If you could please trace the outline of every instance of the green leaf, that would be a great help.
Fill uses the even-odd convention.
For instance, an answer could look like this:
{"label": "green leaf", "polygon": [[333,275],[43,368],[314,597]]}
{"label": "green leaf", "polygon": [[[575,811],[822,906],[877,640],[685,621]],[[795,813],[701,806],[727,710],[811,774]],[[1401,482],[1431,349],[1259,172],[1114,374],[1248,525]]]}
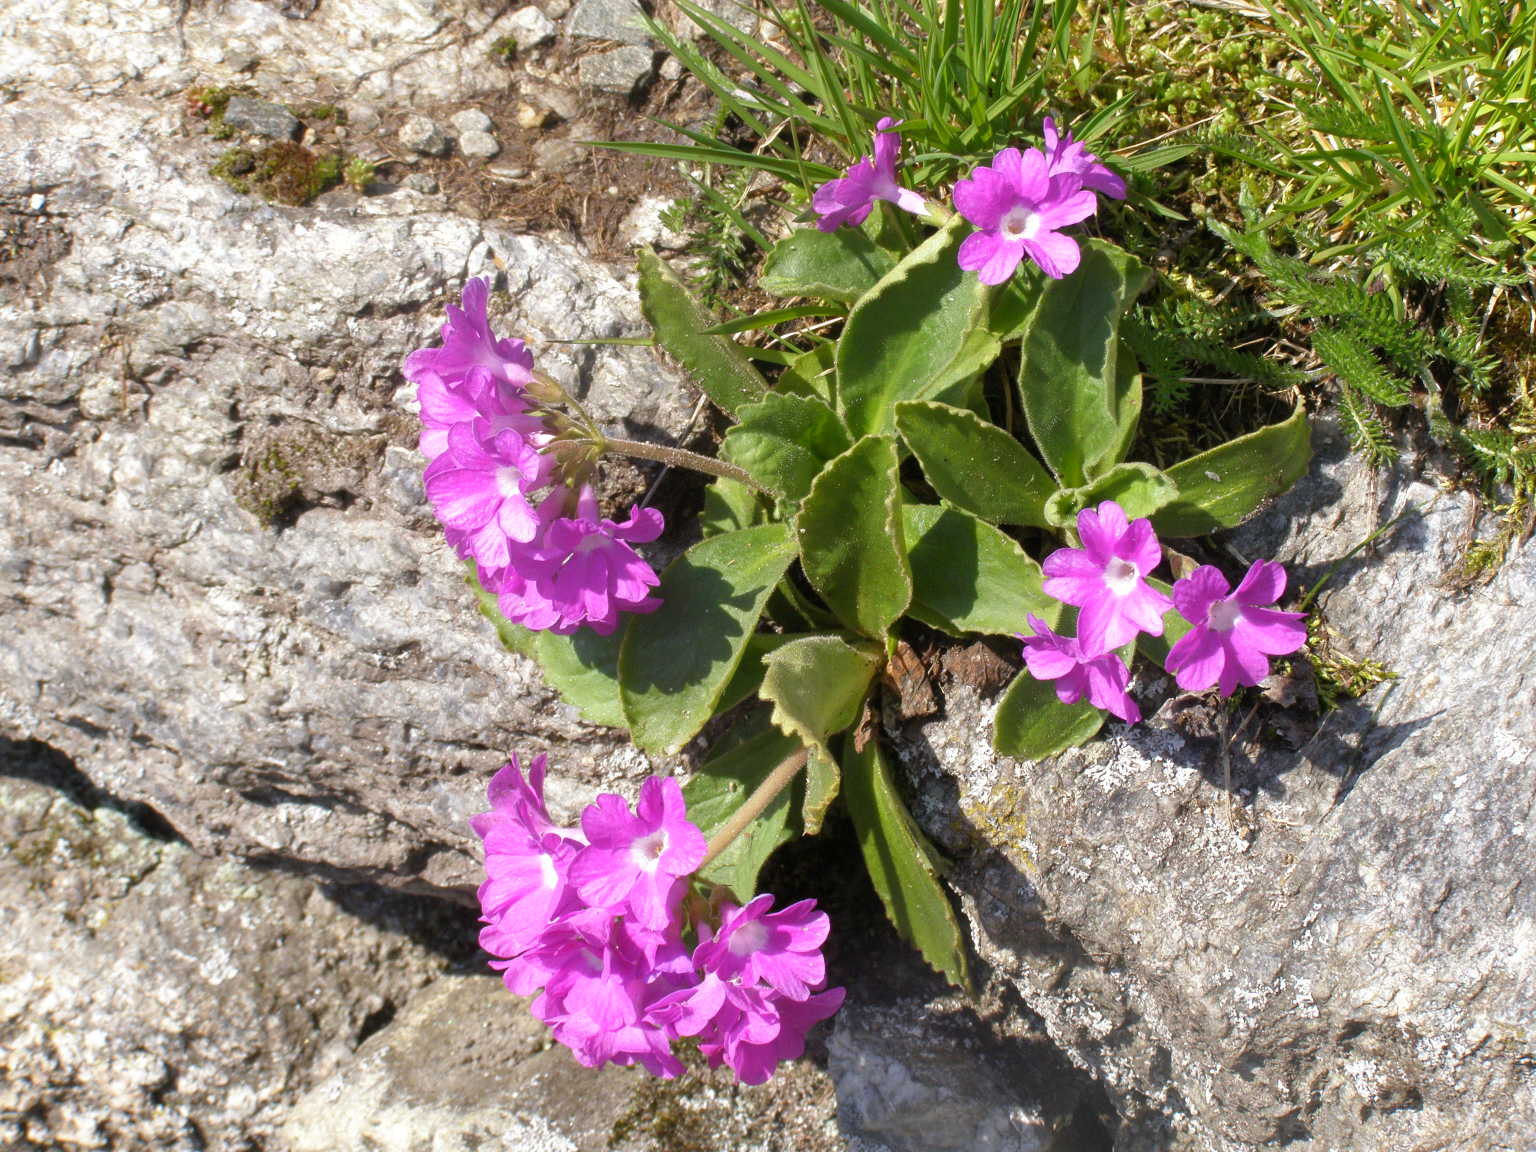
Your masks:
{"label": "green leaf", "polygon": [[768,632],[755,632],[748,640],[747,650],[732,676],[715,708],[716,715],[744,701],[757,696],[767,670],[765,658],[784,644],[800,639],[800,635]]}
{"label": "green leaf", "polygon": [[1125,459],[1134,441],[1142,409],[1143,387],[1135,356],[1128,344],[1120,343],[1117,347],[1117,354],[1114,398],[1111,407],[1116,419],[1116,435],[1106,450],[1098,457],[1088,462],[1087,469],[1089,475],[1099,475],[1111,470]]}
{"label": "green leaf", "polygon": [[808,836],[820,833],[827,812],[839,793],[841,774],[836,762],[823,747],[815,747],[808,751],[801,816],[804,831]]}
{"label": "green leaf", "polygon": [[1056,696],[1054,682],[1037,680],[1022,668],[999,702],[994,724],[993,747],[1001,754],[1032,760],[1038,760],[1084,742],[1099,731],[1105,716],[1084,698],[1071,705],[1063,704]]}
{"label": "green leaf", "polygon": [[1127,382],[1119,376],[1118,332],[1121,315],[1146,283],[1149,274],[1134,257],[1101,241],[1085,242],[1082,262],[1075,273],[1045,285],[1024,323],[1019,387],[1029,427],[1046,461],[1064,487],[1081,487],[1090,479],[1094,464],[1106,462],[1125,438],[1125,426],[1133,417],[1122,409],[1130,402]]}
{"label": "green leaf", "polygon": [[618,662],[623,709],[634,744],[647,751],[676,753],[711,717],[744,653],[768,597],[794,557],[793,541],[785,524],[764,524],[703,539],[669,565],[656,592],[663,604],[655,613],[633,617],[625,631]]}
{"label": "green leaf", "polygon": [[1154,528],[1165,537],[1184,537],[1200,535],[1242,522],[1264,503],[1286,491],[1305,474],[1311,457],[1310,433],[1304,410],[1299,406],[1288,420],[1266,427],[1172,466],[1167,475],[1178,485],[1179,497],[1153,517]]}
{"label": "green leaf", "polygon": [[706,537],[756,525],[768,521],[768,512],[764,500],[755,491],[743,483],[724,477],[717,477],[705,488],[703,508],[700,515],[701,532]]}
{"label": "green leaf", "polygon": [[846,451],[852,442],[837,415],[823,400],[791,395],[771,394],[738,410],[739,423],[728,431],[720,446],[719,457],[744,469],[762,486],[794,502],[802,500],[827,462]]}
{"label": "green leaf", "polygon": [[1179,489],[1168,476],[1149,464],[1134,462],[1118,465],[1096,480],[1080,488],[1062,490],[1051,497],[1045,508],[1046,519],[1055,527],[1070,527],[1075,523],[1078,512],[1107,500],[1116,501],[1131,520],[1150,516],[1179,498]]}
{"label": "green leaf", "polygon": [[1057,487],[1036,458],[1003,429],[968,410],[936,402],[906,401],[895,406],[896,429],[919,461],[930,484],[944,501],[991,522],[1045,527],[1044,504]]}
{"label": "green leaf", "polygon": [[834,401],[834,383],[836,343],[829,340],[793,358],[775,383],[774,390],[776,394],[788,394],[819,398],[831,405]]}
{"label": "green leaf", "polygon": [[767,669],[758,695],[773,706],[770,720],[781,729],[796,735],[807,746],[824,745],[829,737],[853,725],[882,655],[879,647],[866,642],[854,644],[832,635],[812,635],[783,644],[763,659]]}
{"label": "green leaf", "polygon": [[[772,770],[800,748],[799,741],[771,727],[750,737],[702,765],[682,788],[690,819],[708,839],[718,832]],[[741,905],[755,895],[759,872],[774,849],[794,836],[792,789],[785,789],[719,856],[698,873],[702,879],[728,887]]]}
{"label": "green leaf", "polygon": [[954,635],[969,633],[1004,635],[1027,630],[1027,616],[1032,613],[1056,628],[1062,615],[1062,604],[1042,592],[1042,573],[1038,564],[1004,533],[966,513],[933,505],[906,505],[902,510],[914,588],[910,614],[927,624]]}
{"label": "green leaf", "polygon": [[893,406],[898,400],[931,398],[971,376],[997,357],[999,342],[985,327],[987,295],[976,276],[959,268],[955,255],[967,224],[958,215],[893,268],[852,308],[836,353],[838,405],[854,435],[889,432],[894,424]]}
{"label": "green leaf", "polygon": [[967,947],[958,919],[938,878],[930,848],[900,799],[876,740],[870,740],[860,752],[851,740],[845,742],[843,765],[843,793],[871,879],[889,917],[903,938],[915,945],[928,964],[957,987],[970,988]]}
{"label": "green leaf", "polygon": [[827,233],[811,228],[800,228],[777,243],[769,253],[759,276],[759,286],[770,295],[789,297],[803,296],[851,304],[865,294],[894,267],[894,260],[874,244],[864,232],[855,228],[843,228]]}
{"label": "green leaf", "polygon": [[803,568],[810,582],[847,627],[866,636],[880,638],[909,605],[912,587],[899,516],[900,492],[896,443],[889,436],[867,436],[828,464],[813,483],[798,515],[797,530]]}
{"label": "green leaf", "polygon": [[[1172,608],[1163,615],[1163,633],[1160,637],[1141,632],[1136,639],[1136,649],[1146,658],[1161,668],[1165,666],[1168,654],[1173,645],[1194,627],[1178,610]],[[1171,587],[1167,582],[1147,576],[1146,581],[1152,587],[1165,595],[1171,595]]]}
{"label": "green leaf", "polygon": [[620,705],[617,675],[617,659],[621,633],[603,637],[588,629],[582,629],[567,637],[544,631],[533,631],[508,621],[498,612],[496,596],[481,587],[471,567],[468,579],[475,593],[482,614],[492,621],[503,645],[512,651],[535,660],[540,666],[544,681],[590,723],[622,728],[628,725]]}
{"label": "green leaf", "polygon": [[694,299],[676,273],[652,250],[646,247],[639,255],[639,289],[643,314],[654,330],[658,341],[681,363],[701,389],[723,410],[732,414],[742,405],[762,396],[768,390],[765,381],[730,337],[702,334],[719,321]]}

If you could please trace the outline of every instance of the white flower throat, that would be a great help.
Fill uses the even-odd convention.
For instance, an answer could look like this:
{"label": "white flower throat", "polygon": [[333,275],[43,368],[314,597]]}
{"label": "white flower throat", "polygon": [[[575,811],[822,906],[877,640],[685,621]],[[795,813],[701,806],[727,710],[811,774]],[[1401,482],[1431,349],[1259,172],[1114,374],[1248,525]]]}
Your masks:
{"label": "white flower throat", "polygon": [[1032,240],[1040,228],[1041,219],[1038,213],[1024,205],[1017,205],[1006,213],[1000,221],[999,229],[1003,237],[1012,240]]}
{"label": "white flower throat", "polygon": [[1112,557],[1104,569],[1103,580],[1106,587],[1117,597],[1127,595],[1134,591],[1140,579],[1140,571],[1134,563],[1118,557]]}

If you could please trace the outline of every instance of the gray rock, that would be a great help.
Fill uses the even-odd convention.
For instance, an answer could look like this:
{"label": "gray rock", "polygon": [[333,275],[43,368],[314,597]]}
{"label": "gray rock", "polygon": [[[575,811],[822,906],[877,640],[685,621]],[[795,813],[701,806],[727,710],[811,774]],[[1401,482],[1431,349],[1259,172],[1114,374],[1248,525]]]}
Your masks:
{"label": "gray rock", "polygon": [[66,760],[40,745],[0,741],[0,900],[7,922],[0,949],[0,1145],[15,1149],[72,1147],[158,1150],[164,1152],[268,1146],[293,1101],[350,1054],[367,1030],[441,970],[446,961],[411,937],[458,934],[460,955],[473,947],[473,923],[423,907],[425,901],[353,891],[329,896],[302,879],[198,857],[140,814],[119,810],[89,788]]}
{"label": "gray rock", "polygon": [[567,171],[575,167],[588,157],[589,148],[576,140],[564,137],[557,137],[538,141],[532,149],[535,164],[541,170],[549,173]]}
{"label": "gray rock", "polygon": [[673,202],[673,198],[661,196],[646,196],[639,200],[620,226],[626,245],[631,246],[651,245],[664,249],[676,250],[685,247],[688,241],[688,237],[666,224],[662,218]]}
{"label": "gray rock", "polygon": [[500,147],[494,136],[487,132],[479,131],[468,131],[460,135],[458,143],[460,152],[467,157],[483,159],[491,158],[499,153]]}
{"label": "gray rock", "polygon": [[428,1147],[445,1152],[674,1152],[691,1147],[750,1152],[841,1152],[844,1145],[830,1121],[830,1085],[825,1074],[804,1061],[788,1065],[764,1088],[741,1089],[727,1073],[700,1068],[674,1081],[658,1081],[636,1069],[580,1067],[563,1047],[548,1047],[545,1030],[494,976],[445,976],[419,997],[295,1107],[282,1130],[290,1152],[330,1152],[345,1148],[374,1148],[392,1152]]}
{"label": "gray rock", "polygon": [[461,136],[466,133],[473,132],[489,133],[493,128],[493,120],[487,115],[478,109],[468,108],[455,113],[450,119],[456,134]]}
{"label": "gray rock", "polygon": [[654,68],[654,53],[648,49],[628,45],[582,58],[578,64],[578,78],[583,86],[630,97],[650,79]]}
{"label": "gray rock", "polygon": [[875,1008],[852,1000],[839,1011],[829,1049],[829,1071],[837,1086],[839,1126],[844,1135],[897,1152],[1074,1152],[1081,1147],[1072,1125],[1084,1101],[1081,1080],[1067,1071],[1042,1034],[1002,1041],[968,1012],[910,1000]]}
{"label": "gray rock", "polygon": [[427,195],[435,195],[441,190],[438,182],[432,177],[425,173],[409,173],[401,181],[402,187]]}
{"label": "gray rock", "polygon": [[306,210],[301,230],[281,211],[230,193],[207,173],[207,145],[162,134],[163,102],[120,93],[97,103],[32,92],[0,107],[0,206],[17,203],[11,178],[53,188],[48,219],[25,218],[50,268],[0,299],[0,349],[36,340],[36,356],[0,377],[0,619],[24,644],[0,644],[0,733],[54,742],[108,791],[155,806],[199,851],[273,858],[398,886],[461,891],[476,883],[478,848],[464,821],[484,804],[485,779],[511,752],[553,754],[555,805],[568,813],[600,789],[623,788],[652,767],[617,734],[594,730],[544,688],[532,663],[502,650],[465,591],[461,570],[389,448],[414,453],[418,425],[397,397],[405,353],[431,341],[466,275],[498,275],[497,329],[530,339],[540,364],[577,393],[598,419],[678,435],[692,407],[685,388],[644,349],[543,345],[544,338],[631,335],[645,330],[632,289],[574,246],[444,214],[416,197],[381,197]]}
{"label": "gray rock", "polygon": [[296,139],[303,125],[287,108],[269,101],[245,96],[233,96],[228,101],[223,116],[224,122],[232,127],[258,135],[275,139]]}
{"label": "gray rock", "polygon": [[440,128],[428,117],[417,115],[410,115],[403,121],[396,135],[401,145],[412,151],[423,154],[436,156],[445,154],[449,148],[449,140]]}
{"label": "gray rock", "polygon": [[[1056,1044],[1104,1083],[1123,1122],[1117,1148],[1244,1150],[1297,1141],[1315,1147],[1400,1152],[1423,1147],[1523,1149],[1536,1129],[1536,969],[1523,960],[1536,944],[1536,894],[1529,882],[1536,795],[1536,548],[1525,547],[1489,585],[1458,594],[1443,585],[1476,512],[1473,498],[1394,470],[1382,476],[1349,457],[1325,427],[1313,475],[1232,540],[1242,557],[1273,555],[1288,563],[1294,585],[1310,584],[1380,523],[1418,506],[1373,556],[1351,560],[1333,575],[1319,602],[1337,652],[1381,660],[1400,678],[1316,721],[1276,705],[1264,705],[1227,754],[1238,795],[1224,796],[1220,723],[1198,699],[1164,699],[1167,681],[1140,686],[1150,722],[1129,730],[1117,724],[1087,747],[1033,765],[995,759],[975,739],[991,718],[974,693],[951,691],[945,720],[927,725],[906,759],[920,794],[919,816],[932,835],[965,860],[952,878],[964,895],[979,952],[1040,1016]],[[1295,751],[1271,733],[1291,732]]]}
{"label": "gray rock", "polygon": [[[758,35],[759,17],[755,8],[751,3],[740,3],[735,0],[699,0],[699,6],[711,15],[738,31],[749,36]],[[696,39],[705,33],[703,28],[688,15],[679,12],[676,23],[679,34],[689,39]]]}
{"label": "gray rock", "polygon": [[577,0],[566,23],[566,35],[584,39],[613,41],[637,47],[651,46],[652,41],[643,12],[636,0]]}
{"label": "gray rock", "polygon": [[530,5],[514,10],[508,21],[510,32],[519,51],[529,51],[551,42],[556,38],[557,27],[552,19],[537,7]]}

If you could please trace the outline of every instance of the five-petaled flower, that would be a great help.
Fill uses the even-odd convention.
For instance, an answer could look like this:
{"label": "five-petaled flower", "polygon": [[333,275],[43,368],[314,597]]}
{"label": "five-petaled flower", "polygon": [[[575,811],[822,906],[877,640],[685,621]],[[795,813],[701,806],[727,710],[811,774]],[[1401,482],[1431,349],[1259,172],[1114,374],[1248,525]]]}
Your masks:
{"label": "five-petaled flower", "polygon": [[1283,566],[1275,562],[1257,559],[1234,591],[1218,568],[1204,564],[1173,586],[1173,604],[1194,627],[1171,647],[1166,663],[1167,672],[1174,673],[1179,687],[1186,691],[1201,691],[1217,685],[1221,696],[1230,696],[1240,684],[1256,687],[1269,673],[1269,657],[1292,654],[1305,646],[1307,635],[1303,613],[1283,611],[1271,607],[1285,591],[1286,577]]}
{"label": "five-petaled flower", "polygon": [[1007,281],[1027,254],[1047,276],[1058,279],[1076,270],[1081,258],[1077,241],[1058,230],[1092,215],[1098,206],[1094,191],[1085,187],[1082,176],[1070,170],[1052,174],[1046,156],[1038,149],[1019,150],[1011,147],[997,152],[991,166],[981,165],[954,186],[956,210],[979,230],[964,239],[957,254],[960,268],[976,272],[982,284],[997,285]]}
{"label": "five-petaled flower", "polygon": [[890,116],[878,121],[873,143],[873,156],[862,158],[847,169],[843,177],[831,180],[817,188],[811,203],[819,218],[817,224],[819,231],[830,232],[845,224],[858,225],[868,217],[876,200],[885,200],[910,213],[922,216],[926,210],[925,200],[916,192],[897,185],[896,162],[902,138],[895,130],[899,122]]}
{"label": "five-petaled flower", "polygon": [[1161,551],[1150,521],[1144,517],[1128,523],[1124,510],[1114,501],[1102,501],[1096,509],[1081,510],[1076,521],[1083,548],[1061,548],[1044,560],[1044,591],[1062,602],[1080,607],[1076,634],[1084,653],[1091,656],[1125,645],[1141,632],[1156,636],[1163,633],[1163,616],[1173,606],[1170,598],[1147,584],[1146,577],[1160,563]]}
{"label": "five-petaled flower", "polygon": [[1038,680],[1053,680],[1058,700],[1067,704],[1075,703],[1086,695],[1093,706],[1111,713],[1127,723],[1136,724],[1141,718],[1139,707],[1128,693],[1129,670],[1118,654],[1112,651],[1092,653],[1085,651],[1078,638],[1063,636],[1052,631],[1044,621],[1031,614],[1028,619],[1034,635],[1015,634],[1024,644],[1024,658],[1029,674]]}

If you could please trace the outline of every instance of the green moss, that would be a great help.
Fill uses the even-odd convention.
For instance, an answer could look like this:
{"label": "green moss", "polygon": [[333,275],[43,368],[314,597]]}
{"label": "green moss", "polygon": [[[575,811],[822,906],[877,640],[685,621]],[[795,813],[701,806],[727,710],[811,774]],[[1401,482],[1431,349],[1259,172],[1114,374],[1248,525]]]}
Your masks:
{"label": "green moss", "polygon": [[255,156],[250,150],[239,147],[227,149],[210,168],[210,174],[227,184],[238,193],[247,194],[251,191],[250,176],[256,168]]}
{"label": "green moss", "polygon": [[284,517],[302,497],[302,476],[279,446],[272,445],[248,462],[236,484],[235,500],[237,505],[252,514],[264,528],[270,528]]}
{"label": "green moss", "polygon": [[1304,654],[1313,671],[1319,702],[1324,711],[1335,709],[1342,703],[1362,697],[1378,684],[1398,677],[1380,661],[1352,658],[1333,648],[1333,632],[1315,609],[1308,621],[1309,638]]}
{"label": "green moss", "polygon": [[501,63],[510,64],[515,60],[517,53],[517,46],[515,38],[510,35],[504,35],[495,40],[490,47],[489,54],[492,59]]}
{"label": "green moss", "polygon": [[372,183],[376,175],[376,166],[358,156],[352,156],[347,161],[343,169],[343,177],[346,183],[360,193],[365,191],[368,185]]}
{"label": "green moss", "polygon": [[292,141],[277,141],[254,152],[240,147],[228,149],[210,169],[211,174],[242,194],[257,194],[268,200],[296,207],[306,205],[312,198],[341,182],[343,159],[338,153],[319,155]]}
{"label": "green moss", "polygon": [[[630,1106],[613,1124],[606,1147],[616,1152],[635,1143],[662,1148],[670,1152],[712,1152],[719,1147],[717,1123],[708,1110],[688,1107],[684,1102],[702,1089],[702,1083],[692,1074],[670,1080],[646,1079],[636,1093]],[[685,1058],[694,1054],[690,1049]]]}

